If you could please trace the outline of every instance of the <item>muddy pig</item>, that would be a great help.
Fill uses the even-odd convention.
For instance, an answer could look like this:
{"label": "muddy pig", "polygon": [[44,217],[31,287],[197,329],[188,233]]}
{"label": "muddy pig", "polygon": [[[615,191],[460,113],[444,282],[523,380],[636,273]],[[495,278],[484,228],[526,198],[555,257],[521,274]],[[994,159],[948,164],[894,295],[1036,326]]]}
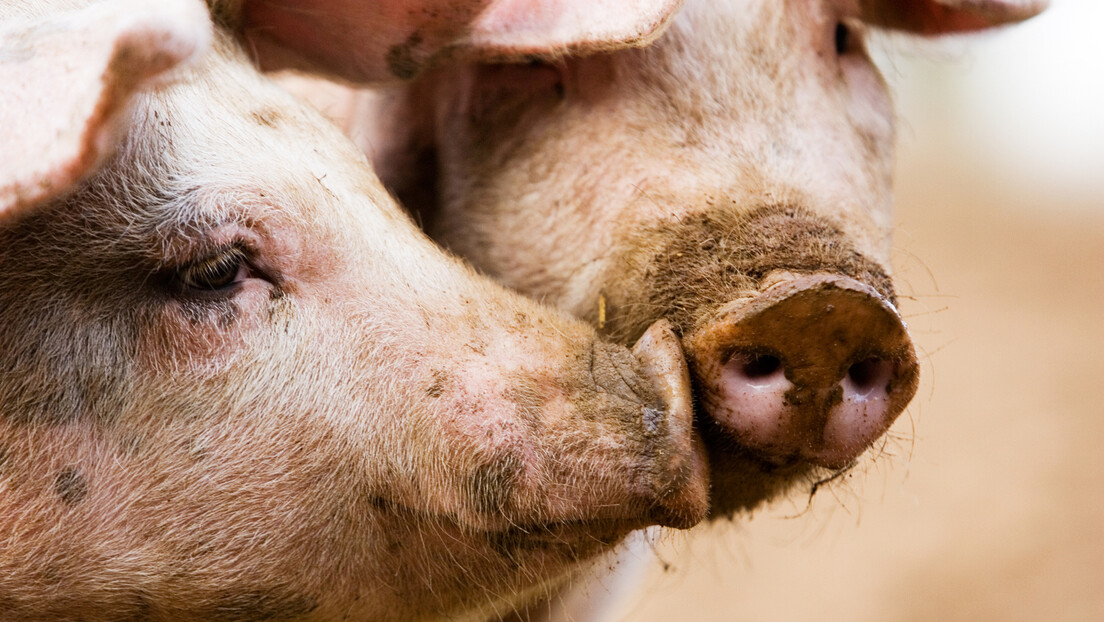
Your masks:
{"label": "muddy pig", "polygon": [[431,242],[385,192],[360,151],[332,125],[259,73],[227,26],[213,26],[207,6],[191,0],[73,2],[0,4],[0,254],[0,620],[371,620],[495,620],[551,590],[632,531],[651,524],[687,528],[705,517],[708,500],[704,449],[693,430],[689,375],[676,337],[662,322],[646,332],[634,351],[600,340],[592,326],[514,294],[478,274]]}
{"label": "muddy pig", "polygon": [[644,49],[521,64],[456,63],[397,91],[362,95],[349,132],[376,162],[383,180],[419,217],[433,237],[503,283],[587,319],[606,335],[627,345],[659,318],[671,320],[689,356],[710,459],[713,514],[723,516],[750,509],[803,480],[810,488],[847,468],[888,429],[916,392],[917,358],[898,309],[889,269],[894,118],[887,88],[863,46],[867,24],[929,35],[974,31],[1025,19],[1045,8],[1042,2],[931,0],[688,0],[661,38]]}

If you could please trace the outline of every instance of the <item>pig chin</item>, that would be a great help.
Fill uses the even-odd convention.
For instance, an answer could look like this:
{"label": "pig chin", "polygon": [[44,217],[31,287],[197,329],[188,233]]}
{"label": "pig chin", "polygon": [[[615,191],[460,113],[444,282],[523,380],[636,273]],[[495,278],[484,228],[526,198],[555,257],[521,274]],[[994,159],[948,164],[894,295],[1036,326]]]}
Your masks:
{"label": "pig chin", "polygon": [[848,467],[887,430],[915,393],[918,376],[916,357],[904,323],[896,311],[894,291],[886,270],[859,250],[840,226],[804,207],[789,205],[770,205],[742,213],[706,212],[654,226],[635,235],[610,264],[622,270],[603,281],[602,316],[593,319],[614,339],[628,340],[657,315],[668,318],[681,338],[692,372],[700,430],[708,448],[712,484],[711,513],[715,516],[751,509],[798,483]]}

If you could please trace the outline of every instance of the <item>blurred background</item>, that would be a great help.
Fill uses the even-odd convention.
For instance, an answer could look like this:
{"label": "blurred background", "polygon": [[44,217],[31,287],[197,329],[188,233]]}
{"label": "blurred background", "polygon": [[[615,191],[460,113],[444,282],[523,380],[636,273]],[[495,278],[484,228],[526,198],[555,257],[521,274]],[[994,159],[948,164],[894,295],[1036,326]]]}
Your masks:
{"label": "blurred background", "polygon": [[841,485],[765,509],[752,519],[697,534],[660,538],[645,594],[619,616],[632,622],[723,621],[1104,621],[1104,100],[1104,1],[1055,0],[1044,16],[1002,32],[937,44],[882,38],[873,42],[876,60],[895,90],[900,116],[895,269],[902,306],[924,362],[922,388],[883,449]]}

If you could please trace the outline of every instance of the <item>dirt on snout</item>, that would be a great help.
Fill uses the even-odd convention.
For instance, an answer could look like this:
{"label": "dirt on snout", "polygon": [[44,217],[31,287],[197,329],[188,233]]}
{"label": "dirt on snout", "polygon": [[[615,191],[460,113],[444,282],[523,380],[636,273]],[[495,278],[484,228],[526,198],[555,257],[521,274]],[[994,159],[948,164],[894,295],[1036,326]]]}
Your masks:
{"label": "dirt on snout", "polygon": [[691,620],[698,622],[824,620],[867,622],[1104,620],[1104,409],[1100,388],[1104,378],[1104,197],[1092,205],[1055,209],[1045,204],[1054,198],[999,191],[1008,180],[983,181],[936,159],[920,161],[904,157],[899,175],[895,270],[898,294],[921,360],[921,386],[913,403],[892,428],[889,441],[860,467],[818,491],[812,505],[800,490],[752,520],[662,542],[645,595],[613,619],[636,622]]}

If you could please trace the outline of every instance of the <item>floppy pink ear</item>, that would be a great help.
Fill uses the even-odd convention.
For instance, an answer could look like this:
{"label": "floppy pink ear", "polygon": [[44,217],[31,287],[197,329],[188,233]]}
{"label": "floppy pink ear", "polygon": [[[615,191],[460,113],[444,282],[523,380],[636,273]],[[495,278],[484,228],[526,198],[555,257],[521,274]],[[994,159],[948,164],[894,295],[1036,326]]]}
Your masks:
{"label": "floppy pink ear", "polygon": [[0,221],[66,191],[92,171],[113,146],[119,117],[131,95],[162,74],[186,61],[208,45],[212,31],[205,6],[194,0],[160,0],[156,3],[115,0],[79,9],[28,18],[7,16],[0,21],[0,83],[7,86],[0,91],[0,184]]}
{"label": "floppy pink ear", "polygon": [[978,31],[993,27],[1020,22],[1041,13],[1049,4],[1049,0],[862,0],[864,20],[869,23],[889,28],[908,31],[928,36]]}
{"label": "floppy pink ear", "polygon": [[411,78],[422,68],[441,58],[456,56],[477,60],[516,60],[524,57],[553,58],[570,53],[582,53],[642,45],[657,36],[683,0],[544,0],[242,0],[238,10],[239,26],[263,70],[290,68],[322,72],[356,82]]}

